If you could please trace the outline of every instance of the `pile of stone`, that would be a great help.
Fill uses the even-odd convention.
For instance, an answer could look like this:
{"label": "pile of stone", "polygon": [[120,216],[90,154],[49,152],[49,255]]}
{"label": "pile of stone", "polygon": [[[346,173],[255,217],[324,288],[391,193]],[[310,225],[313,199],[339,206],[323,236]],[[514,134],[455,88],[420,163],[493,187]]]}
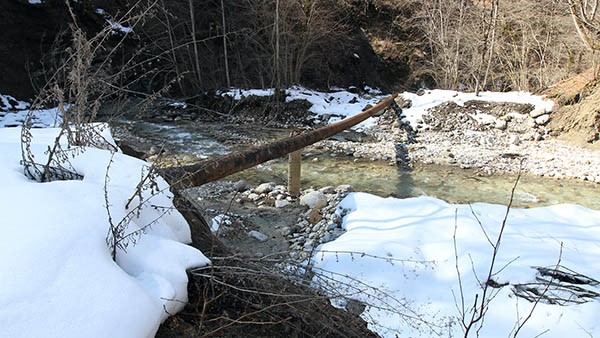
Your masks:
{"label": "pile of stone", "polygon": [[304,190],[299,198],[288,195],[286,187],[271,182],[264,183],[252,189],[247,187],[245,181],[236,182],[238,191],[241,191],[238,201],[247,200],[251,201],[258,206],[270,206],[278,208],[285,208],[296,203],[306,208],[306,212],[302,213],[294,224],[284,226],[280,230],[289,243],[291,258],[301,260],[307,258],[314,250],[320,244],[332,241],[339,237],[344,231],[342,227],[342,219],[348,211],[336,208],[340,201],[350,192],[355,191],[351,185],[341,185],[337,187],[328,186],[317,190],[312,189]]}
{"label": "pile of stone", "polygon": [[295,225],[284,229],[284,233],[290,244],[290,256],[294,259],[302,260],[311,255],[318,245],[335,240],[345,232],[342,226],[342,219],[348,211],[337,208],[339,203],[349,192],[354,190],[352,186],[348,185],[341,185],[335,188],[331,186],[325,187],[318,190],[306,190],[300,199],[300,204],[308,207],[308,211],[299,217]]}

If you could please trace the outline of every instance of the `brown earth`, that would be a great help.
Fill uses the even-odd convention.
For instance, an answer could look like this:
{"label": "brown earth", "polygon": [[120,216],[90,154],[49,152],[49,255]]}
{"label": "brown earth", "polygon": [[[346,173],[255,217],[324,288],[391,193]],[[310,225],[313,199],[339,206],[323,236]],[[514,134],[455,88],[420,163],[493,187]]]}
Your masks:
{"label": "brown earth", "polygon": [[551,131],[551,135],[575,145],[595,149],[600,149],[600,85],[597,79],[598,69],[590,68],[584,72],[561,82],[542,92],[557,103],[558,108],[551,114],[552,118],[548,126]]}

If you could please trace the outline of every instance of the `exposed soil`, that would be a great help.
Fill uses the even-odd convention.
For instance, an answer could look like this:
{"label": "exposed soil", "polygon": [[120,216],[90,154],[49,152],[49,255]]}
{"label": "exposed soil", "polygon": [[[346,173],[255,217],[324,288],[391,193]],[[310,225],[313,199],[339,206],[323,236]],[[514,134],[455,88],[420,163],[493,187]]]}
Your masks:
{"label": "exposed soil", "polygon": [[600,105],[600,85],[597,80],[598,68],[591,68],[582,73],[560,82],[548,89],[542,92],[557,103],[557,107],[548,126],[551,131],[551,135],[575,145],[596,149],[600,149]]}

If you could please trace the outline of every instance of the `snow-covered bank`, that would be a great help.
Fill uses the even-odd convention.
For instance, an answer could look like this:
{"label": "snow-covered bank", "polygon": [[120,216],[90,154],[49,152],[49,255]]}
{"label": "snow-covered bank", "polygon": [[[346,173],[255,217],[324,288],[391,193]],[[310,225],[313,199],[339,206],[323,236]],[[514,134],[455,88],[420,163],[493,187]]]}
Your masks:
{"label": "snow-covered bank", "polygon": [[526,92],[481,92],[478,94],[470,92],[460,92],[449,90],[426,90],[420,95],[415,93],[407,92],[400,94],[404,100],[410,100],[411,104],[408,108],[404,109],[403,114],[415,129],[428,110],[447,102],[453,102],[462,106],[468,101],[475,100],[489,102],[504,102],[526,104],[530,104],[534,106],[534,111],[539,112],[539,116],[551,112],[555,103],[551,100],[547,99],[542,96],[533,94]]}
{"label": "snow-covered bank", "polygon": [[[467,318],[477,293],[481,298],[481,285],[485,280],[489,267],[492,250],[489,240],[494,243],[507,207],[497,205],[484,204],[464,205],[452,205],[437,199],[425,197],[406,199],[383,198],[363,193],[351,193],[339,204],[338,215],[344,215],[343,226],[347,232],[334,241],[319,246],[313,257],[313,263],[318,276],[312,281],[337,294],[346,294],[368,304],[362,316],[370,323],[370,327],[386,337],[402,337],[463,336],[459,314],[464,302]],[[548,207],[529,209],[511,209],[495,266],[494,282],[511,284],[490,291],[494,294],[480,332],[481,337],[507,337],[528,316],[533,304],[514,295],[512,291],[517,284],[536,283],[536,267],[554,268],[560,260],[560,265],[597,280],[600,269],[600,212],[573,205],[559,205]],[[519,336],[531,337],[544,333],[543,337],[598,336],[600,332],[597,316],[600,311],[600,300],[588,298],[589,302],[583,304],[551,305],[540,302]],[[551,286],[545,294],[575,300],[567,289]],[[596,285],[576,285],[599,294],[600,286]],[[459,270],[464,297],[461,296],[457,265]],[[335,302],[343,307],[346,301],[340,298]],[[456,240],[457,261],[455,257],[454,236]],[[319,275],[331,278],[326,280],[319,279]]]}
{"label": "snow-covered bank", "polygon": [[[330,92],[323,92],[298,86],[294,86],[285,90],[286,94],[286,102],[290,102],[294,100],[306,100],[313,106],[308,110],[326,122],[333,123],[361,112],[368,105],[374,105],[382,99],[388,96],[383,94],[378,90],[367,87],[362,94],[353,93],[343,89],[334,89]],[[253,95],[256,96],[269,96],[274,94],[274,89],[231,89],[220,94],[230,96],[237,100]],[[368,127],[372,127],[375,123],[374,119],[368,119],[355,127],[355,129],[363,129]]]}
{"label": "snow-covered bank", "polygon": [[[126,252],[118,251],[117,262],[113,261],[105,239],[110,228],[105,199],[105,178],[108,169],[109,182],[106,191],[113,224],[120,222],[132,208],[126,209],[125,204],[135,193],[146,163],[126,155],[93,148],[78,153],[71,161],[77,172],[83,175],[83,180],[37,183],[25,178],[21,163],[20,128],[0,128],[0,212],[3,216],[0,225],[0,325],[0,337],[153,337],[161,321],[182,308],[187,299],[187,280],[186,269],[211,263],[200,251],[184,244],[191,241],[189,227],[184,218],[173,208],[172,197],[164,180],[157,178],[159,193],[144,192],[146,202],[138,217],[133,217],[126,229],[126,233],[134,232],[152,223],[136,241],[128,246]],[[58,128],[32,129],[33,136],[32,149],[39,161],[45,158],[44,153],[56,138]],[[38,116],[41,124],[50,124],[56,120],[50,116]],[[104,136],[111,140],[109,132],[105,129]],[[11,117],[17,114],[7,113]]]}

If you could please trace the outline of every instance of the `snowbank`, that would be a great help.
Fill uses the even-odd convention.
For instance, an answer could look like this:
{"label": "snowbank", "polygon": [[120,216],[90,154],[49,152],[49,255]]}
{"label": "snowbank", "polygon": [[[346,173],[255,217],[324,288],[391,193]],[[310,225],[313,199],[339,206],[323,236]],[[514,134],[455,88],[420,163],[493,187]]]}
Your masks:
{"label": "snowbank", "polygon": [[[25,178],[21,163],[20,128],[0,128],[0,213],[2,217],[0,228],[0,330],[0,337],[153,337],[161,321],[182,308],[187,299],[187,278],[185,269],[210,264],[209,260],[199,251],[184,244],[190,242],[190,230],[185,220],[173,207],[171,194],[165,181],[159,178],[157,182],[160,193],[154,195],[145,191],[146,203],[128,225],[126,233],[138,230],[152,223],[143,234],[113,261],[106,241],[109,225],[105,199],[105,177],[108,169],[109,182],[106,190],[113,224],[120,222],[129,211],[124,207],[141,178],[146,163],[123,154],[92,148],[77,153],[71,160],[75,170],[84,176],[82,180],[37,183]],[[32,129],[33,137],[32,148],[39,162],[45,158],[44,152],[57,136],[58,128]],[[38,119],[41,124],[53,123],[54,117],[42,114]],[[105,128],[104,135],[111,141],[110,132]],[[5,114],[11,118],[23,112]]]}
{"label": "snowbank", "polygon": [[[506,210],[504,206],[479,203],[471,205],[453,205],[437,199],[426,197],[403,199],[383,198],[363,193],[352,193],[340,203],[337,213],[344,214],[343,225],[347,232],[336,240],[319,246],[313,258],[315,268],[318,273],[313,282],[335,294],[341,293],[370,304],[362,315],[369,323],[370,328],[387,337],[404,337],[463,336],[459,315],[462,305],[453,241],[455,235],[458,262],[464,297],[464,306],[467,310],[474,302],[476,293],[481,297],[480,283],[484,282],[489,268],[492,248],[485,235],[494,243]],[[492,289],[493,298],[480,333],[481,337],[506,337],[530,312],[533,303],[514,296],[512,289],[516,284],[535,282],[536,271],[532,266],[554,268],[560,258],[560,265],[598,280],[600,268],[600,212],[575,205],[558,205],[548,207],[529,209],[511,209],[496,264],[494,280],[499,283],[511,283],[499,289]],[[600,335],[600,325],[596,319],[600,310],[600,301],[596,299],[583,304],[562,306],[539,303],[519,336],[532,337],[545,332],[544,337],[556,337]],[[567,292],[551,287],[547,294],[557,294],[568,298]],[[592,291],[600,293],[600,286],[580,285]],[[343,298],[336,298],[334,303],[341,307],[347,303]]]}
{"label": "snowbank", "polygon": [[[322,116],[326,115],[331,117],[328,123],[334,123],[348,117],[359,113],[368,105],[373,105],[388,96],[375,89],[367,88],[365,93],[361,94],[352,93],[347,90],[341,89],[335,89],[330,92],[322,92],[298,86],[294,86],[286,90],[286,101],[290,102],[294,100],[306,100],[312,104],[310,112]],[[250,89],[246,90],[240,89],[232,89],[221,93],[221,95],[227,95],[233,97],[236,101],[252,95],[259,96],[269,96],[274,94],[274,89]],[[355,127],[355,129],[359,129],[373,126],[375,123],[374,119],[368,119]]]}
{"label": "snowbank", "polygon": [[536,95],[526,92],[480,92],[478,96],[474,93],[467,93],[448,90],[443,90],[438,89],[434,90],[425,90],[422,96],[415,93],[405,92],[401,94],[402,98],[412,101],[412,105],[408,108],[403,109],[403,114],[413,127],[417,127],[417,121],[422,119],[422,116],[426,114],[427,110],[449,101],[462,106],[466,102],[472,100],[495,102],[505,102],[527,104],[531,104],[535,106],[534,110],[539,110],[545,112],[550,112],[555,104],[552,100],[547,99],[543,96]]}

